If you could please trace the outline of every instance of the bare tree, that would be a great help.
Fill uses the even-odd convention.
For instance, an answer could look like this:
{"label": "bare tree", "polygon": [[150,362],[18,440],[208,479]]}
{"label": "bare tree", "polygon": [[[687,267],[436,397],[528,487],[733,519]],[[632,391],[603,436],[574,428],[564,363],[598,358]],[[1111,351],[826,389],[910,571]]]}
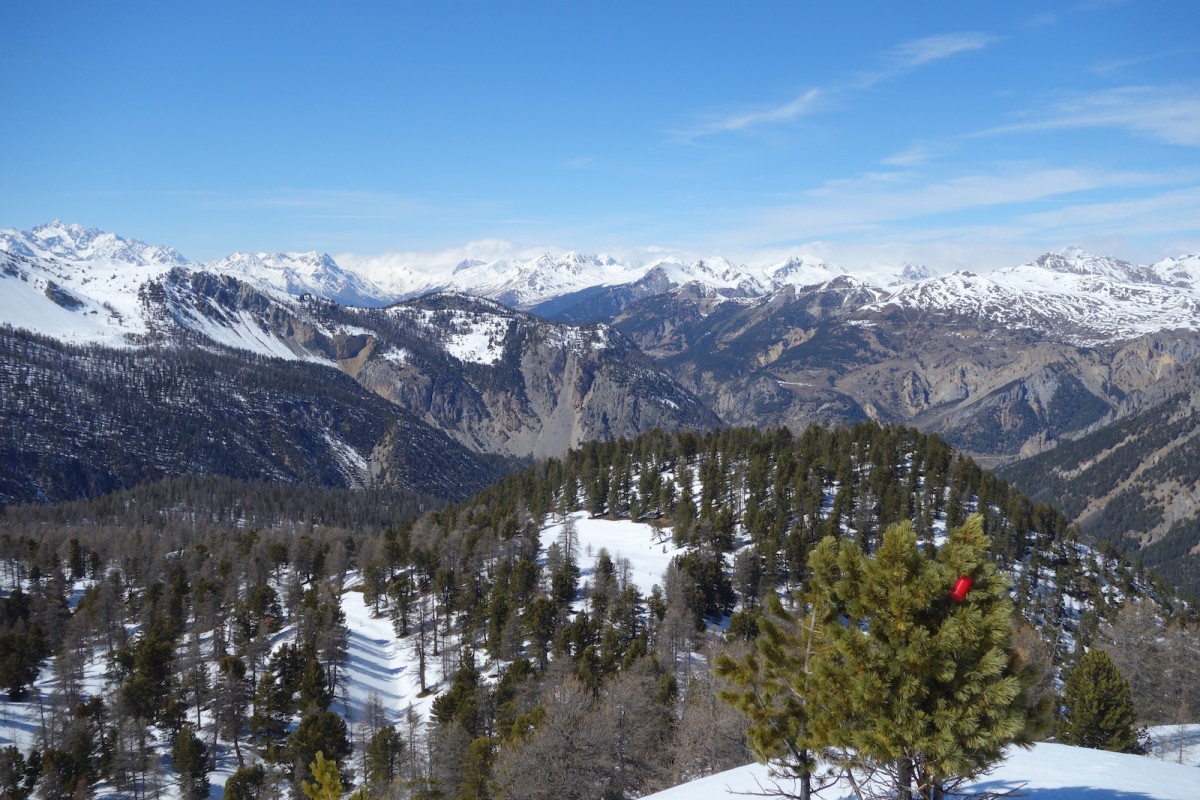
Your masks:
{"label": "bare tree", "polygon": [[[736,767],[746,763],[754,757],[748,748],[746,734],[746,717],[731,705],[718,697],[721,689],[731,689],[733,685],[706,670],[698,670],[683,689],[679,718],[669,750],[672,773],[675,782],[681,783]],[[716,654],[708,651],[705,655],[710,664]]]}

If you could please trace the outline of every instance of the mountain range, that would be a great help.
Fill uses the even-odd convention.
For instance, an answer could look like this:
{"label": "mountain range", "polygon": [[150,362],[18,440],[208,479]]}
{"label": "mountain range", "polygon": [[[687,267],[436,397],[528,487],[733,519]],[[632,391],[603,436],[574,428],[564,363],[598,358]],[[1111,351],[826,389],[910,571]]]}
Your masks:
{"label": "mountain range", "polygon": [[[1149,430],[1113,427],[1194,393],[1194,365],[1200,352],[1200,254],[1140,265],[1071,248],[986,274],[962,271],[938,275],[911,263],[867,276],[807,257],[755,268],[716,258],[631,265],[606,256],[546,254],[532,260],[465,261],[448,271],[385,268],[383,261],[342,264],[322,253],[236,254],[208,263],[192,262],[173,249],[57,221],[28,231],[0,231],[0,322],[12,327],[0,372],[6,394],[16,399],[32,385],[22,352],[55,353],[36,375],[47,403],[22,405],[8,445],[42,470],[5,475],[3,502],[65,498],[129,484],[135,472],[83,457],[100,446],[65,453],[54,420],[71,413],[64,376],[95,371],[89,364],[121,362],[94,398],[117,395],[122,370],[143,371],[158,359],[202,359],[226,391],[208,399],[208,436],[248,413],[231,376],[304,374],[303,383],[363,409],[379,401],[425,433],[415,437],[379,425],[305,428],[260,408],[247,428],[263,440],[283,436],[289,444],[241,448],[259,456],[234,468],[203,464],[200,471],[360,486],[381,482],[456,498],[478,485],[467,476],[495,474],[496,459],[552,456],[589,439],[728,424],[805,426],[814,423],[898,422],[937,433],[987,467],[1003,467],[1031,494],[1046,484],[1020,464],[1062,456],[1058,473],[1084,470],[1068,456],[1125,429],[1125,444],[1148,441]],[[1173,501],[1200,495],[1200,472],[1184,470],[1170,499],[1148,484],[1142,504],[1171,507],[1168,516],[1134,515],[1117,535],[1106,507],[1132,490],[1126,475],[1109,482],[1096,470],[1076,484],[1068,512],[1086,528],[1107,525],[1105,536],[1127,546],[1152,545],[1171,525],[1172,560],[1200,541],[1200,504]],[[434,482],[386,465],[416,462],[436,438],[440,452],[460,451],[456,477]],[[160,471],[136,472],[144,480],[178,473],[187,459],[159,455]],[[301,472],[272,458],[287,451],[323,466]],[[292,367],[245,368],[248,358],[281,359]],[[103,441],[104,431],[78,423],[76,436]],[[1184,439],[1196,429],[1189,416],[1174,413]],[[154,358],[119,358],[121,353],[158,352]]]}

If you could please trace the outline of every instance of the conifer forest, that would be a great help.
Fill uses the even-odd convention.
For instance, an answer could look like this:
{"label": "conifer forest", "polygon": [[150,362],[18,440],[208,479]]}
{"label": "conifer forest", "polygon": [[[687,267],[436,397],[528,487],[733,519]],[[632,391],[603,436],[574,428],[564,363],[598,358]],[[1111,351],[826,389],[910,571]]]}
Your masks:
{"label": "conifer forest", "polygon": [[[950,583],[959,573],[976,575],[973,598],[989,598],[985,638],[957,631],[954,648],[993,654],[959,666],[946,697],[978,683],[978,696],[1010,709],[993,720],[997,741],[1024,741],[1071,729],[1059,694],[1087,645],[1125,675],[1132,740],[1116,737],[1123,749],[1137,748],[1139,727],[1185,720],[1200,667],[1200,636],[1193,606],[1110,545],[1089,545],[1054,507],[1032,501],[937,438],[906,427],[866,423],[851,427],[661,433],[591,443],[520,469],[457,505],[377,491],[252,484],[225,478],[180,478],[69,504],[0,507],[0,676],[4,721],[20,735],[0,752],[0,795],[13,798],[210,797],[210,775],[225,770],[224,799],[323,797],[507,799],[632,798],[777,752],[785,740],[763,734],[767,711],[750,701],[769,664],[759,641],[789,642],[809,613],[830,625],[884,600],[951,617]],[[375,645],[399,653],[414,694],[402,708],[355,688],[366,663],[354,655],[347,611],[352,605],[387,632]],[[647,587],[622,553],[581,544],[581,523],[632,524],[669,566]],[[830,701],[791,742],[862,750],[865,741],[839,738],[829,726],[853,711]],[[931,758],[912,762],[919,770],[969,773],[995,749],[993,741],[951,763]],[[861,653],[826,626],[826,642],[846,660],[887,658],[889,652]],[[832,662],[805,672],[813,697],[829,696]],[[926,601],[905,597],[896,587],[922,587]],[[872,690],[864,684],[844,696],[858,702]]]}

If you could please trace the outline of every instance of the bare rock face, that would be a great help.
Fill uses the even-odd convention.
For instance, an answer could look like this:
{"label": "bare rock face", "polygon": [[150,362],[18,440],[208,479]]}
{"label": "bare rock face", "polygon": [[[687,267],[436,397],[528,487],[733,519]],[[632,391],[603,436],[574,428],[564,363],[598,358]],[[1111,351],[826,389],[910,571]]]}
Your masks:
{"label": "bare rock face", "polygon": [[812,423],[852,423],[865,419],[905,423],[940,434],[987,465],[996,465],[1046,450],[1062,439],[1082,436],[1140,408],[1156,387],[1172,384],[1184,366],[1200,356],[1200,333],[1188,330],[1162,332],[1089,347],[1039,331],[1013,328],[982,317],[944,313],[923,316],[902,308],[873,305],[870,293],[832,282],[826,286],[782,290],[765,302],[700,306],[676,295],[631,304],[613,322],[730,424],[805,426]]}
{"label": "bare rock face", "polygon": [[[557,325],[485,301],[456,297],[429,297],[389,309],[388,315],[411,324],[396,326],[382,335],[393,334],[357,373],[356,379],[378,394],[423,416],[427,421],[480,452],[539,457],[562,454],[568,448],[590,439],[629,436],[651,428],[710,427],[719,423],[717,416],[647,359],[624,336],[602,325],[573,326]],[[484,341],[484,332],[491,332],[485,347],[473,347]]]}

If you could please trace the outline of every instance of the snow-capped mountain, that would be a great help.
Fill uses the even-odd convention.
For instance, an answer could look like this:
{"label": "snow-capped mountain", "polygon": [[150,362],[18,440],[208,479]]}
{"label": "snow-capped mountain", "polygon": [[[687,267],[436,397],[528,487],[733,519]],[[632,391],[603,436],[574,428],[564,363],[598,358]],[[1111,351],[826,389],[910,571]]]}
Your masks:
{"label": "snow-capped mountain", "polygon": [[896,308],[913,313],[942,313],[975,318],[990,324],[1035,331],[1083,346],[1127,340],[1150,333],[1175,329],[1200,330],[1200,282],[1194,279],[1200,271],[1200,258],[1189,256],[1177,261],[1172,259],[1149,267],[1071,249],[1041,256],[1034,262],[981,274],[965,271],[928,278],[903,287],[864,309],[869,312]]}
{"label": "snow-capped mountain", "polygon": [[237,253],[204,265],[205,270],[217,274],[233,276],[258,287],[291,296],[312,295],[326,298],[347,306],[362,307],[378,307],[391,304],[397,297],[362,276],[343,270],[331,256],[315,252],[301,253]]}
{"label": "snow-capped mountain", "polygon": [[115,234],[77,225],[55,221],[45,225],[38,226],[27,232],[8,230],[0,231],[0,250],[24,256],[72,262],[107,262],[141,266],[159,265],[183,266],[191,263],[173,248],[146,244],[138,239],[127,239]]}
{"label": "snow-capped mountain", "polygon": [[1147,333],[1173,329],[1200,330],[1200,254],[1143,265],[1069,248],[1020,265],[981,274],[965,271],[933,276],[926,267],[902,263],[892,275],[867,279],[813,257],[797,257],[761,267],[748,267],[717,257],[687,262],[667,258],[636,266],[605,256],[544,254],[532,259],[466,260],[445,274],[389,270],[378,264],[344,267],[326,253],[237,253],[209,263],[194,264],[174,249],[58,221],[26,231],[0,231],[0,248],[7,276],[20,278],[24,285],[11,284],[0,303],[0,320],[76,341],[113,341],[147,332],[139,290],[173,268],[234,277],[283,301],[309,294],[347,306],[378,307],[436,291],[456,291],[524,309],[556,302],[597,303],[599,290],[622,291],[625,299],[614,310],[642,298],[688,287],[695,296],[751,302],[786,287],[809,288],[853,278],[879,298],[861,309],[864,315],[898,309],[919,314],[951,314],[991,324],[1029,330],[1084,346],[1131,339]]}
{"label": "snow-capped mountain", "polygon": [[608,256],[589,256],[571,251],[559,257],[548,253],[527,261],[505,259],[489,262],[474,260],[461,262],[448,277],[433,280],[425,286],[407,289],[408,295],[436,290],[453,290],[494,300],[510,307],[527,308],[541,301],[594,286],[625,283],[638,279],[641,272]]}

